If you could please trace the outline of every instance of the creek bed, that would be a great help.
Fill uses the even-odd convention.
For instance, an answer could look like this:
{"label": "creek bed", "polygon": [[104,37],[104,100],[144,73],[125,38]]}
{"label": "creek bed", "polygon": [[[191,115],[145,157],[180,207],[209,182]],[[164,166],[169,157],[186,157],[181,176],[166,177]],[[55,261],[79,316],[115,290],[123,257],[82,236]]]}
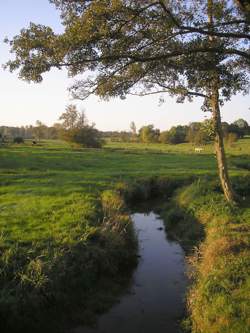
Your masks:
{"label": "creek bed", "polygon": [[163,221],[155,213],[151,212],[149,214],[135,213],[132,217],[139,244],[139,263],[133,274],[132,282],[129,292],[122,297],[119,303],[115,304],[108,312],[100,316],[95,327],[88,328],[84,327],[78,327],[71,331],[73,333],[111,333],[115,332],[124,333],[155,333],[177,333],[181,332],[179,325],[180,320],[183,316],[185,307],[185,293],[187,282],[185,275],[185,260],[184,253],[180,245],[176,242],[168,239],[164,227]]}

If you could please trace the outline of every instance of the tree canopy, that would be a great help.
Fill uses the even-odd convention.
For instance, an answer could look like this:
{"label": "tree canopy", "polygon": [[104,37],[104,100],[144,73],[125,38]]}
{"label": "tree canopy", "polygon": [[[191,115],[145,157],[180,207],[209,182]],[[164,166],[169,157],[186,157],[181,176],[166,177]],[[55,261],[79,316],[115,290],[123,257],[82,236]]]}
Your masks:
{"label": "tree canopy", "polygon": [[220,178],[227,201],[233,201],[233,194],[229,180],[224,149],[220,113],[220,105],[225,101],[230,100],[231,96],[239,92],[247,93],[249,89],[250,54],[249,50],[250,38],[249,30],[250,22],[250,3],[245,0],[191,0],[187,1],[165,0],[146,0],[142,1],[128,0],[50,0],[61,12],[61,17],[64,30],[63,34],[56,34],[50,27],[32,23],[9,42],[16,57],[5,65],[10,71],[19,70],[20,78],[30,81],[40,82],[44,73],[55,67],[59,69],[66,67],[70,76],[82,76],[70,87],[73,97],[83,99],[92,94],[105,98],[116,96],[123,98],[128,94],[140,95],[166,93],[177,97],[177,102],[182,102],[186,99],[191,100],[194,96],[203,97],[203,110],[212,111],[215,136],[215,147]]}
{"label": "tree canopy", "polygon": [[[75,97],[84,98],[93,93],[105,98],[112,96],[124,97],[128,93],[141,95],[150,93],[165,92],[178,95],[180,101],[187,97],[198,96],[207,97],[208,73],[216,62],[220,75],[221,98],[227,99],[238,91],[246,92],[248,87],[248,79],[246,71],[250,63],[249,44],[250,40],[249,29],[249,17],[245,14],[250,8],[243,9],[237,2],[229,1],[214,1],[214,21],[212,30],[207,17],[207,0],[183,1],[152,1],[98,0],[92,1],[76,0],[72,1],[60,0],[51,0],[61,12],[61,16],[64,29],[63,34],[57,34],[49,27],[39,24],[32,23],[10,42],[11,50],[15,55],[15,59],[8,62],[7,66],[12,70],[20,69],[19,74],[22,79],[39,82],[42,80],[42,74],[54,67],[60,68],[67,67],[71,77],[83,73],[83,77],[72,86],[71,91]],[[210,36],[217,37],[216,41],[212,46],[209,39]]]}

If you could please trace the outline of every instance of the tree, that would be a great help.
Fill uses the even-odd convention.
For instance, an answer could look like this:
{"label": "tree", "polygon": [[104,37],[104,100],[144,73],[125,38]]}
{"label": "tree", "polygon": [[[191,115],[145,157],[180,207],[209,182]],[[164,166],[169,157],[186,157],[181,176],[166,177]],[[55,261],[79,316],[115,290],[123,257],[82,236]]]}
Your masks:
{"label": "tree", "polygon": [[131,136],[132,141],[136,142],[137,140],[137,131],[136,126],[133,120],[130,124],[130,128],[132,136],[132,138]]}
{"label": "tree", "polygon": [[243,119],[239,119],[237,120],[232,124],[238,127],[239,131],[239,135],[241,138],[248,134],[249,130],[249,126],[247,122]]}
{"label": "tree", "polygon": [[203,109],[212,112],[215,135],[215,147],[221,184],[227,201],[234,201],[234,196],[228,174],[222,134],[220,111],[220,105],[238,92],[247,92],[249,84],[247,73],[250,64],[249,43],[250,37],[249,33],[250,9],[247,1],[191,0],[187,1],[165,0],[152,1],[102,0],[91,1],[87,0],[51,0],[61,12],[62,22],[65,29],[62,34],[57,34],[49,27],[32,23],[28,29],[23,29],[19,35],[9,42],[16,58],[5,65],[12,71],[20,68],[19,75],[24,80],[39,82],[42,80],[42,74],[54,67],[59,68],[67,67],[71,76],[86,74],[70,88],[74,97],[82,99],[94,94],[104,98],[119,96],[123,98],[128,94],[142,95],[160,93],[168,93],[172,96],[177,96],[177,101],[182,102],[186,99],[190,100],[194,97],[204,98]]}
{"label": "tree", "polygon": [[59,120],[63,121],[62,126],[64,129],[69,130],[73,129],[78,126],[78,122],[80,121],[80,116],[75,105],[71,104],[67,106],[65,111],[59,118]]}
{"label": "tree", "polygon": [[36,121],[36,125],[33,129],[33,134],[38,141],[40,141],[40,140],[45,138],[46,134],[47,127],[45,127],[47,126],[40,121],[38,120]]}
{"label": "tree", "polygon": [[161,143],[165,143],[165,144],[169,143],[169,131],[163,131],[160,133],[159,140]]}
{"label": "tree", "polygon": [[175,128],[175,126],[170,129],[169,134],[169,143],[176,144],[180,143],[184,143],[186,140],[187,132],[187,128],[188,127],[179,125],[177,126]]}
{"label": "tree", "polygon": [[13,143],[15,143],[19,144],[24,143],[24,141],[23,137],[16,137],[13,139]]}
{"label": "tree", "polygon": [[85,111],[79,112],[75,105],[70,105],[66,107],[66,111],[61,115],[59,119],[63,121],[61,125],[60,132],[61,137],[65,140],[69,142],[79,144],[85,147],[100,148],[102,144],[102,141],[100,133],[97,129],[94,128],[95,124],[89,125],[87,118],[84,112]]}
{"label": "tree", "polygon": [[157,128],[156,130],[153,125],[146,125],[148,126],[143,126],[139,131],[139,137],[141,142],[146,143],[155,143],[159,141],[159,138],[160,132]]}

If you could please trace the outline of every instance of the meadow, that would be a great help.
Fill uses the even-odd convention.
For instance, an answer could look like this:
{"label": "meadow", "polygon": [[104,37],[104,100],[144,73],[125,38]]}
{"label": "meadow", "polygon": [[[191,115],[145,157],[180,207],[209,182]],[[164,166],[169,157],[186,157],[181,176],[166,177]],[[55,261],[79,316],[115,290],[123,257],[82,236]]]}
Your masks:
{"label": "meadow", "polygon": [[[201,153],[195,153],[192,144],[167,145],[163,144],[119,143],[109,142],[101,149],[73,148],[61,141],[42,141],[37,146],[28,141],[24,144],[0,147],[0,230],[1,272],[0,319],[5,318],[2,331],[15,331],[9,316],[10,311],[23,328],[28,332],[30,328],[30,318],[44,307],[44,301],[48,304],[56,304],[58,298],[66,309],[78,298],[79,286],[83,284],[85,289],[92,290],[92,295],[98,284],[102,285],[99,290],[103,289],[103,280],[100,284],[100,276],[104,276],[114,281],[118,273],[128,269],[133,261],[136,247],[129,221],[129,217],[124,208],[123,200],[114,191],[139,180],[143,181],[156,177],[181,182],[190,179],[216,179],[217,171],[215,158],[212,145],[206,145]],[[229,160],[229,170],[235,185],[248,202],[249,189],[245,180],[249,179],[250,159],[250,138],[247,137],[226,148]],[[89,298],[89,293],[83,292],[85,310],[102,311],[106,299],[107,303],[113,302],[106,295],[95,305]],[[20,310],[20,303],[24,309],[30,308],[26,320]],[[76,293],[71,296],[72,300],[68,300],[67,289],[72,293],[75,287]]]}
{"label": "meadow", "polygon": [[[1,232],[8,241],[18,241],[23,240],[30,241],[64,233],[78,217],[78,211],[87,211],[84,207],[88,201],[94,200],[103,190],[113,188],[117,182],[122,181],[130,182],[135,179],[156,176],[164,176],[174,178],[208,175],[215,176],[217,172],[215,159],[212,145],[207,145],[202,153],[194,153],[194,148],[191,144],[169,145],[162,144],[116,143],[109,143],[102,149],[73,149],[65,143],[60,141],[43,141],[37,146],[32,146],[30,142],[24,145],[15,145],[0,149],[1,158],[0,162],[1,170],[0,176],[1,186],[0,192],[1,196]],[[230,172],[231,176],[243,176],[248,174],[246,168],[250,162],[250,137],[239,141],[227,149],[229,157]]]}

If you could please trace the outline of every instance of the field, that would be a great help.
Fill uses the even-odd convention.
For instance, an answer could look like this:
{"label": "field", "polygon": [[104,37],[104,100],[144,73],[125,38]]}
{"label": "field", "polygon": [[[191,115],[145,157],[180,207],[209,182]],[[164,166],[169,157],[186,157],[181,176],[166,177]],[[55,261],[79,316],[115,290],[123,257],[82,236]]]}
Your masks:
{"label": "field", "polygon": [[[188,144],[170,145],[150,144],[152,145],[135,144],[109,143],[103,150],[79,149],[72,149],[62,142],[42,142],[40,146],[18,145],[0,149],[1,158],[1,187],[0,191],[1,197],[1,227],[2,233],[7,240],[30,241],[48,237],[54,234],[58,236],[58,232],[67,233],[67,231],[78,217],[77,212],[85,210],[86,198],[94,200],[100,191],[114,186],[116,182],[132,180],[136,178],[154,176],[183,177],[191,175],[217,175],[216,164],[212,146],[207,146],[201,154],[194,153],[193,146]],[[237,165],[250,163],[250,138],[236,142],[235,147],[228,149],[231,175],[235,176],[244,175],[248,173],[244,168],[238,168]],[[76,214],[75,218],[71,215],[71,211]]]}
{"label": "field", "polygon": [[[55,285],[63,284],[74,276],[73,268],[67,272],[69,256],[77,261],[83,246],[85,253],[84,261],[85,283],[88,288],[94,287],[90,283],[98,283],[98,276],[104,272],[109,276],[114,276],[120,268],[121,261],[125,262],[133,254],[122,251],[132,239],[127,239],[114,228],[109,230],[102,223],[105,211],[105,202],[113,202],[114,206],[121,207],[120,199],[106,190],[113,190],[120,184],[130,184],[139,179],[148,179],[155,176],[182,180],[207,176],[214,178],[217,173],[215,159],[212,146],[207,145],[201,153],[194,153],[194,148],[191,144],[170,145],[158,144],[114,143],[110,142],[102,149],[88,149],[72,148],[60,141],[43,141],[35,147],[28,142],[22,145],[14,145],[0,148],[0,231],[1,268],[2,272],[0,282],[2,289],[1,299],[6,299],[0,305],[6,312],[14,307],[18,300],[22,300],[27,290],[35,291],[32,298],[36,304],[32,309],[40,306],[36,302],[43,293],[46,299],[52,295],[61,301],[65,299],[60,287],[54,294]],[[238,180],[249,176],[250,158],[250,138],[245,138],[227,148],[230,174],[235,180],[235,185],[239,187]],[[57,278],[62,266],[66,272],[62,279]],[[125,215],[119,217],[125,225],[129,217]],[[21,318],[19,310],[15,308],[16,318]],[[13,329],[8,321],[5,328]],[[98,273],[94,268],[98,264]],[[95,272],[90,274],[92,268]]]}

